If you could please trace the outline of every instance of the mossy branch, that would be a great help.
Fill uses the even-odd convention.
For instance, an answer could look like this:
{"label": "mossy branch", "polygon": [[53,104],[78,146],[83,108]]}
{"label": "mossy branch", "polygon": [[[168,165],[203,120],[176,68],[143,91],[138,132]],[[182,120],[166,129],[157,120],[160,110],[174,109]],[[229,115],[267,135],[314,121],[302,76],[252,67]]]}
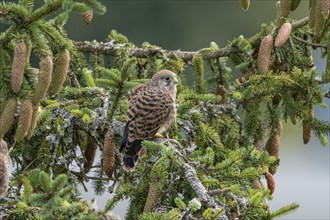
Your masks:
{"label": "mossy branch", "polygon": [[[146,48],[130,48],[130,56],[138,58],[146,58],[154,56],[161,58],[178,58],[183,60],[187,62],[192,60],[197,54],[203,57],[204,60],[208,60],[226,56],[230,54],[241,52],[238,48],[225,47],[215,51],[212,51],[203,49],[196,51],[167,50],[161,48],[151,47]],[[78,50],[85,53],[95,53],[114,56],[116,55],[118,51],[124,50],[129,44],[116,44],[112,41],[106,43],[94,41],[76,41],[74,43]]]}
{"label": "mossy branch", "polygon": [[[181,59],[186,62],[190,62],[197,55],[201,56],[205,60],[210,60],[228,56],[234,54],[238,54],[243,52],[239,48],[233,47],[229,44],[228,46],[214,50],[208,49],[203,48],[196,51],[167,50],[159,47],[149,47],[143,48],[131,47],[130,48],[131,44],[123,43],[116,43],[116,41],[105,42],[99,42],[95,41],[79,41],[73,42],[78,50],[85,53],[94,53],[114,56],[120,51],[128,48],[130,52],[130,56],[138,58],[146,58],[150,57],[169,58]],[[308,17],[301,19],[292,23],[293,30],[294,29],[304,26],[308,23]],[[255,44],[259,40],[261,32],[259,33],[249,39],[251,44]]]}

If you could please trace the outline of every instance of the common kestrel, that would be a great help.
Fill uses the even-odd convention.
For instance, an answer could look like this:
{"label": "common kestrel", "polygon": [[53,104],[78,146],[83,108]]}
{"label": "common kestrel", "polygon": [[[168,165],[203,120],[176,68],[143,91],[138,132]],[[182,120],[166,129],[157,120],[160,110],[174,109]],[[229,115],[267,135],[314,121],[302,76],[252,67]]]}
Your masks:
{"label": "common kestrel", "polygon": [[122,163],[125,170],[132,171],[138,161],[141,148],[141,142],[144,140],[153,138],[157,133],[160,134],[168,129],[176,116],[176,96],[178,81],[176,77],[176,74],[168,70],[161,70],[154,75],[151,80],[134,88],[130,91],[129,102],[129,107],[127,121],[125,126],[124,133],[121,143],[120,152],[123,152],[123,159]]}

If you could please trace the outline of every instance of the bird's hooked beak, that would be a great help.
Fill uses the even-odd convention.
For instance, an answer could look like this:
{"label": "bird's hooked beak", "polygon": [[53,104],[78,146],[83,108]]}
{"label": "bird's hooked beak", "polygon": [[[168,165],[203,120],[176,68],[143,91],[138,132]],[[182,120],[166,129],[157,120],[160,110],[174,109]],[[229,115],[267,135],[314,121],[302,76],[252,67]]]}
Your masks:
{"label": "bird's hooked beak", "polygon": [[176,86],[177,85],[179,84],[179,80],[178,82],[177,77],[175,77],[173,78],[173,82]]}

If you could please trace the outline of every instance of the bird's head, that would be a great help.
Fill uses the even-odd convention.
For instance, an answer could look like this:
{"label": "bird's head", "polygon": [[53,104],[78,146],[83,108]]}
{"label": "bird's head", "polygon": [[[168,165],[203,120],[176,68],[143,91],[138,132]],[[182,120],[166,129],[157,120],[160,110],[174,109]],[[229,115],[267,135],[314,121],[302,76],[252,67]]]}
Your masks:
{"label": "bird's head", "polygon": [[152,82],[157,84],[159,86],[167,88],[171,90],[171,89],[175,89],[179,82],[177,79],[176,74],[169,70],[162,70],[153,75],[153,76],[151,80]]}

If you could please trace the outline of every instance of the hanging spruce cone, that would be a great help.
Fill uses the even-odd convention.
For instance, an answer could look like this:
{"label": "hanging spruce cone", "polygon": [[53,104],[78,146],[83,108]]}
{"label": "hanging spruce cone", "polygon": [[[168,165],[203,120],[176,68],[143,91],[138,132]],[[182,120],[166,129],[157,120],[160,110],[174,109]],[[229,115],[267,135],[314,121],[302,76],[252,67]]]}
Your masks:
{"label": "hanging spruce cone", "polygon": [[156,203],[160,196],[162,189],[163,184],[159,182],[151,182],[149,186],[149,189],[147,199],[144,208],[143,213],[151,212],[153,209]]}
{"label": "hanging spruce cone", "polygon": [[45,55],[47,56],[43,56],[40,61],[40,65],[38,77],[38,82],[36,86],[33,98],[33,103],[36,107],[42,101],[45,96],[51,82],[52,73],[53,67],[53,61],[51,56],[49,55]]}
{"label": "hanging spruce cone", "polygon": [[30,57],[32,49],[32,44],[30,40],[27,40],[26,43],[26,57],[25,61],[27,65],[30,61]]}
{"label": "hanging spruce cone", "polygon": [[[283,127],[282,129],[282,124],[279,120],[278,122],[276,122],[275,128],[273,132],[268,139],[266,144],[265,149],[268,153],[270,156],[274,156],[278,160],[281,158],[279,157],[280,151],[280,137],[282,133]],[[278,165],[271,165],[269,169],[271,174],[275,174],[277,170]]]}
{"label": "hanging spruce cone", "polygon": [[0,138],[2,138],[9,130],[14,120],[14,118],[16,110],[17,102],[16,98],[12,98],[8,100],[3,108],[0,118]]}
{"label": "hanging spruce cone", "polygon": [[287,23],[284,23],[281,27],[275,40],[275,47],[280,47],[289,39],[292,29],[292,25],[290,23],[286,22]]}
{"label": "hanging spruce cone", "polygon": [[33,111],[32,106],[32,101],[31,99],[27,99],[22,102],[22,104],[20,114],[17,126],[15,135],[14,137],[15,141],[19,142],[19,141],[23,140],[23,139],[27,134],[31,124],[32,114]]}
{"label": "hanging spruce cone", "polygon": [[275,189],[275,180],[272,174],[268,172],[266,173],[265,174],[265,178],[267,182],[267,186],[270,191],[270,195],[272,195],[274,193]]}
{"label": "hanging spruce cone", "polygon": [[67,76],[68,70],[69,70],[70,58],[70,54],[68,50],[66,49],[59,53],[59,54],[55,62],[54,74],[53,75],[50,87],[49,88],[48,93],[51,97],[60,91],[61,91],[64,82]]}
{"label": "hanging spruce cone", "polygon": [[250,5],[250,0],[241,0],[241,5],[243,10],[248,10],[248,9]]}
{"label": "hanging spruce cone", "polygon": [[[305,119],[303,122],[303,140],[304,144],[308,144],[312,135],[312,129]],[[314,116],[314,110],[315,109],[311,108],[309,114],[309,115],[312,119]]]}
{"label": "hanging spruce cone", "polygon": [[321,7],[319,8],[321,8],[321,12],[324,19],[324,20],[328,19],[330,12],[330,1],[328,0],[319,0],[320,2]]}
{"label": "hanging spruce cone", "polygon": [[291,6],[291,11],[292,11],[296,10],[299,5],[301,1],[302,0],[290,0],[292,1]]}
{"label": "hanging spruce cone", "polygon": [[270,66],[271,52],[272,54],[273,44],[273,39],[272,35],[266,35],[262,40],[259,48],[258,57],[258,70],[259,74],[265,74],[268,70]]}
{"label": "hanging spruce cone", "polygon": [[110,128],[107,132],[104,139],[103,150],[103,168],[106,175],[110,178],[112,175],[114,171],[115,167],[115,154],[116,144],[114,131]]}
{"label": "hanging spruce cone", "polygon": [[31,74],[32,72],[31,79],[32,83],[35,85],[37,85],[39,72],[39,69],[35,68],[31,68]]}
{"label": "hanging spruce cone", "polygon": [[26,63],[26,45],[24,41],[22,40],[21,40],[16,43],[16,44],[13,57],[12,69],[11,78],[12,85],[12,89],[14,93],[18,93],[20,91],[23,80],[24,75],[24,71]]}
{"label": "hanging spruce cone", "polygon": [[325,21],[325,20],[322,14],[322,9],[321,0],[317,1],[316,2],[314,18],[314,41],[318,43],[321,41],[322,37],[322,33]]}
{"label": "hanging spruce cone", "polygon": [[227,92],[224,86],[219,84],[217,84],[216,91],[216,95],[221,96],[221,100],[217,102],[219,103],[217,104],[225,104],[227,101]]}
{"label": "hanging spruce cone", "polygon": [[86,173],[90,170],[94,162],[95,157],[97,148],[97,145],[89,135],[88,134],[86,141],[86,148],[84,152],[84,155],[86,159],[86,162],[84,164],[84,169]]}
{"label": "hanging spruce cone", "polygon": [[313,28],[314,26],[315,21],[315,17],[316,1],[314,0],[310,0],[309,3],[309,19],[308,24],[310,28]]}
{"label": "hanging spruce cone", "polygon": [[291,6],[292,4],[291,0],[281,0],[280,3],[280,8],[279,8],[276,20],[276,25],[277,27],[281,27],[282,25],[286,20],[291,10]]}
{"label": "hanging spruce cone", "polygon": [[252,184],[252,188],[259,190],[262,190],[262,186],[259,180],[257,179],[255,179]]}
{"label": "hanging spruce cone", "polygon": [[86,11],[83,15],[84,22],[87,24],[90,24],[92,22],[93,16],[93,11],[91,10],[87,10],[89,11]]}
{"label": "hanging spruce cone", "polygon": [[[271,135],[267,141],[265,149],[269,154],[270,156],[274,156],[278,159],[279,159],[280,145],[280,135],[277,133],[275,133]],[[277,169],[277,165],[274,165],[270,167],[270,169],[272,174],[275,174]]]}
{"label": "hanging spruce cone", "polygon": [[28,140],[31,138],[34,133],[34,131],[38,121],[39,111],[39,106],[32,106],[33,110],[31,122],[28,132],[25,138]]}
{"label": "hanging spruce cone", "polygon": [[4,197],[6,194],[8,189],[9,177],[9,171],[10,159],[8,151],[7,144],[4,140],[1,139],[0,142],[0,198]]}
{"label": "hanging spruce cone", "polygon": [[327,58],[326,67],[326,71],[324,75],[322,76],[322,80],[324,80],[326,81],[330,80],[330,39],[328,39],[327,46]]}

